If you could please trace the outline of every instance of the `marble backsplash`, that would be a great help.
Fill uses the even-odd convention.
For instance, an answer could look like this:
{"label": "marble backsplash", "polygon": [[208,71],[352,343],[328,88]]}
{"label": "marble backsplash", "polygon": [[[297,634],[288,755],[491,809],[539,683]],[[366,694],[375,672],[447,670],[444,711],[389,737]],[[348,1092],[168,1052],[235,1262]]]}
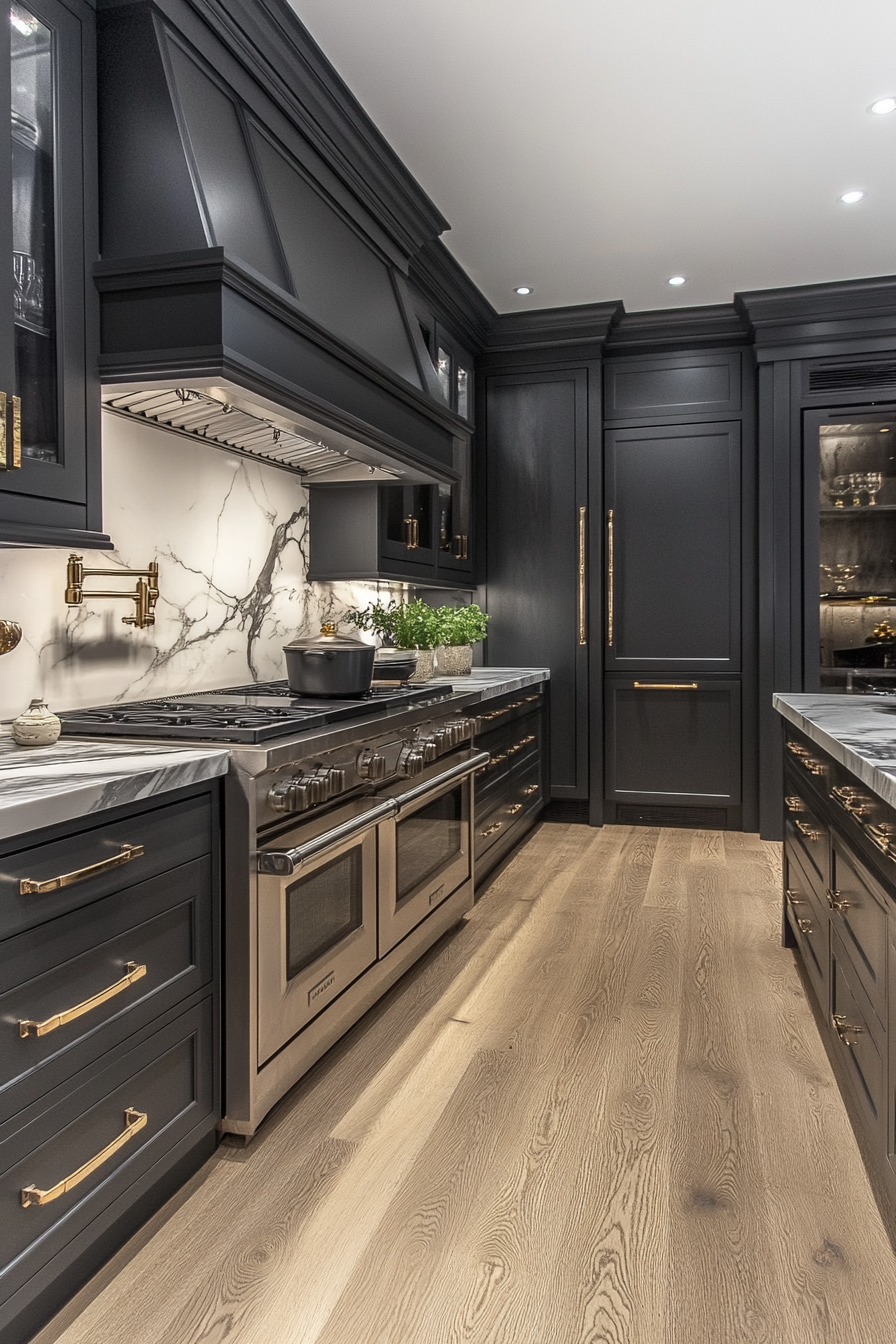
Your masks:
{"label": "marble backsplash", "polygon": [[[156,624],[142,631],[121,622],[134,611],[132,602],[85,598],[81,608],[68,608],[64,603],[66,550],[0,550],[0,618],[16,620],[25,632],[18,648],[0,659],[0,720],[14,718],[34,696],[43,695],[54,710],[239,684],[285,676],[282,646],[300,632],[313,632],[324,619],[337,618],[349,607],[399,594],[399,588],[366,583],[308,584],[308,497],[297,475],[108,414],[104,414],[104,527],[116,544],[114,552],[84,552],[85,566],[141,568],[157,558],[160,570]],[[135,581],[86,580],[84,588],[133,588]]]}

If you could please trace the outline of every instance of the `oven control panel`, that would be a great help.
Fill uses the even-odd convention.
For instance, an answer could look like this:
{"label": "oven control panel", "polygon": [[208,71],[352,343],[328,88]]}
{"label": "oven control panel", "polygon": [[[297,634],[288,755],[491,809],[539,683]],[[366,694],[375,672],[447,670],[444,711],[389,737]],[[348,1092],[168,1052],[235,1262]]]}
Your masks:
{"label": "oven control panel", "polygon": [[464,715],[457,713],[421,722],[401,732],[370,738],[365,738],[311,758],[300,759],[258,779],[256,783],[257,825],[262,828],[286,814],[300,814],[312,811],[354,791],[368,792],[382,784],[403,778],[414,778],[440,757],[469,741],[472,735],[471,721]]}

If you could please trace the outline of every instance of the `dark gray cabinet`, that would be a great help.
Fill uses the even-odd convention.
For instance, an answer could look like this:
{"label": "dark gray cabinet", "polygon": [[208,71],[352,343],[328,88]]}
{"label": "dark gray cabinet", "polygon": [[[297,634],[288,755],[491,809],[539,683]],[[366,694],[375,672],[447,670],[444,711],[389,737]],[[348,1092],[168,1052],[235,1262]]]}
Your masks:
{"label": "dark gray cabinet", "polygon": [[547,800],[547,755],[549,683],[542,683],[482,703],[474,712],[476,748],[490,752],[491,760],[476,772],[474,783],[474,846],[475,880],[478,885],[515,846],[540,817]]}
{"label": "dark gray cabinet", "polygon": [[740,682],[733,679],[646,677],[639,679],[608,677],[606,683],[606,800],[615,804],[615,821],[639,824],[685,824],[738,828],[741,797],[740,745]]}
{"label": "dark gray cabinet", "polygon": [[589,392],[597,371],[587,367],[488,376],[486,389],[488,557],[487,604],[491,619],[486,655],[493,666],[547,666],[551,668],[550,719],[550,795],[555,800],[588,798],[589,746],[587,675],[590,632],[580,562],[587,531],[589,431]]}
{"label": "dark gray cabinet", "polygon": [[740,424],[708,423],[699,425],[609,430],[605,437],[605,461],[607,528],[607,620],[605,665],[608,670],[740,671]]}
{"label": "dark gray cabinet", "polygon": [[604,406],[607,419],[617,422],[661,420],[665,423],[692,423],[703,418],[718,418],[736,415],[742,410],[743,382],[742,357],[740,351],[718,350],[612,360],[605,367]]}
{"label": "dark gray cabinet", "polygon": [[0,1200],[0,1344],[23,1344],[213,1151],[220,1112],[218,973],[219,949],[218,781],[167,794],[152,807],[132,805],[77,823],[0,844],[4,917],[0,931],[0,1007],[8,1029],[0,1054]]}
{"label": "dark gray cabinet", "polygon": [[96,255],[95,13],[85,0],[26,0],[15,5],[0,38],[0,86],[12,110],[12,154],[0,176],[0,255],[7,256],[0,296],[6,318],[0,332],[0,544],[108,547],[112,544],[101,531],[99,389],[96,374],[97,303],[89,267]]}

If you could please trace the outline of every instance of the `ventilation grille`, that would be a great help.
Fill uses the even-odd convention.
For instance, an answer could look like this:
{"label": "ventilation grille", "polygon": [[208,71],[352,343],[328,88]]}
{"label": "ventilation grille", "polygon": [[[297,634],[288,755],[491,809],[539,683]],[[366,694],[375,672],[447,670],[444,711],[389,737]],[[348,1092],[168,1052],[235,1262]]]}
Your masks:
{"label": "ventilation grille", "polygon": [[867,364],[854,364],[845,366],[816,368],[809,371],[809,392],[847,391],[888,387],[896,388],[896,363],[892,362]]}
{"label": "ventilation grille", "polygon": [[542,821],[552,823],[581,824],[589,825],[589,804],[584,801],[554,800],[548,803],[541,816]]}
{"label": "ventilation grille", "polygon": [[727,829],[727,811],[722,808],[683,807],[669,806],[644,806],[616,804],[616,823],[623,824],[710,829],[719,830]]}

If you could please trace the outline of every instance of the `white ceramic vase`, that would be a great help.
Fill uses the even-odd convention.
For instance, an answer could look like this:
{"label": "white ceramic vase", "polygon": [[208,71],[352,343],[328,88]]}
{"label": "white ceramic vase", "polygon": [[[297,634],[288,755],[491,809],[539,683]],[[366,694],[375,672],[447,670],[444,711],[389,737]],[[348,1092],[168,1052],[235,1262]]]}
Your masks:
{"label": "white ceramic vase", "polygon": [[32,700],[28,708],[11,723],[11,734],[13,739],[19,746],[47,746],[56,742],[61,732],[61,720],[49,710],[43,700],[38,698]]}

